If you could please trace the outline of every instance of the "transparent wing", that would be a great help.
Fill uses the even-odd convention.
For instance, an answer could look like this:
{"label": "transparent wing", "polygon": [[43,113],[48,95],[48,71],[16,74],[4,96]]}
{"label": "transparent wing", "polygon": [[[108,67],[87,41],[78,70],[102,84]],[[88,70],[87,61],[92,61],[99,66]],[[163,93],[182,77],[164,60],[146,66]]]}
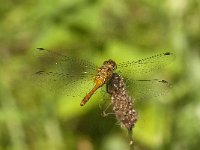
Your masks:
{"label": "transparent wing", "polygon": [[97,66],[93,64],[93,63],[86,60],[78,59],[71,56],[66,56],[62,54],[49,50],[42,48],[37,48],[37,51],[35,52],[37,56],[38,57],[40,70],[46,70],[44,71],[50,70],[56,72],[70,73],[71,75],[76,74],[74,75],[83,74],[92,74],[92,75],[96,73]]}
{"label": "transparent wing", "polygon": [[134,80],[128,79],[130,80],[126,80],[126,84],[128,93],[137,101],[138,100],[147,100],[152,99],[165,94],[171,89],[172,85],[168,82],[164,80],[155,79],[149,80]]}
{"label": "transparent wing", "polygon": [[71,96],[82,96],[91,90],[94,85],[94,82],[92,76],[86,75],[81,75],[83,76],[77,75],[78,76],[62,73],[41,71],[37,71],[33,76],[33,78],[36,83],[36,85],[43,89],[55,93],[63,94]]}
{"label": "transparent wing", "polygon": [[175,59],[175,55],[173,53],[169,52],[165,52],[163,53],[157,54],[150,57],[149,57],[135,61],[130,61],[118,64],[118,69],[117,69],[120,75],[127,76],[128,73],[130,75],[136,77],[142,76],[141,75],[146,73],[155,71],[162,68],[163,67],[167,65]]}
{"label": "transparent wing", "polygon": [[36,81],[37,85],[38,87],[38,85],[46,90],[48,90],[52,91],[56,93],[62,93],[67,95],[76,96],[82,96],[82,95],[87,93],[94,85],[94,78],[96,73],[96,69],[97,67],[93,64],[87,61],[79,59],[72,58],[52,51],[41,48],[40,47],[38,53],[39,51],[38,57],[40,61],[40,66],[39,64],[41,70],[35,72],[34,76],[33,74],[34,81]]}

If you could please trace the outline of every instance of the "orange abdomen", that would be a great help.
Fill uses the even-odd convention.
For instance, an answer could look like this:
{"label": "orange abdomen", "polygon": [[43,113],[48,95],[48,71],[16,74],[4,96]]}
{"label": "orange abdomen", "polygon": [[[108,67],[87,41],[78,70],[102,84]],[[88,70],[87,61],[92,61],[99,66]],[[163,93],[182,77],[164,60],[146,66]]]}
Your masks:
{"label": "orange abdomen", "polygon": [[96,84],[93,88],[83,99],[80,104],[80,106],[84,106],[87,102],[88,100],[89,102],[89,100],[96,90],[102,86],[102,84]]}

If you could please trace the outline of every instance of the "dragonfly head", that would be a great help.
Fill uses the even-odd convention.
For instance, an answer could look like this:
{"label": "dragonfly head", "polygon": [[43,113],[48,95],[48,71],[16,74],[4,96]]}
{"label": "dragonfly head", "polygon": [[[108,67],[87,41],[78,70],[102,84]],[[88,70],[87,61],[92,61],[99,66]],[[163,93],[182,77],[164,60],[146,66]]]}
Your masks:
{"label": "dragonfly head", "polygon": [[115,70],[117,69],[117,64],[114,62],[116,61],[114,61],[110,59],[106,61],[104,61],[103,65],[107,66],[109,68],[114,71]]}

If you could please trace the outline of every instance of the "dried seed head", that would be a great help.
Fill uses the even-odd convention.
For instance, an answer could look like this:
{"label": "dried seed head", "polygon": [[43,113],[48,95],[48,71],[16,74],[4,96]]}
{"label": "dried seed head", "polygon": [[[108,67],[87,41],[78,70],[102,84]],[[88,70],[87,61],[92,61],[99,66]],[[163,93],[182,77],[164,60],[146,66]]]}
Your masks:
{"label": "dried seed head", "polygon": [[117,119],[121,122],[123,126],[129,130],[131,130],[134,126],[137,120],[137,114],[133,107],[133,100],[128,94],[126,90],[126,86],[122,77],[116,73],[113,73],[112,77],[108,83],[107,84],[107,92],[110,94],[111,98],[111,102],[113,106],[113,110],[115,114]]}

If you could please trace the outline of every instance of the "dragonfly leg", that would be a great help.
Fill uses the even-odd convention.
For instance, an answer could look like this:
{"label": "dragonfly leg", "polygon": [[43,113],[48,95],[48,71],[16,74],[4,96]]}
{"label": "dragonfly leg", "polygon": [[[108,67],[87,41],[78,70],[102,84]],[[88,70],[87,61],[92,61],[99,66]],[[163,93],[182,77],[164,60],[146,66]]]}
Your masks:
{"label": "dragonfly leg", "polygon": [[106,110],[102,110],[102,116],[105,117],[109,115],[115,115],[115,113],[110,113],[106,112],[110,107],[112,104],[113,103],[109,103],[109,105],[104,109]]}

